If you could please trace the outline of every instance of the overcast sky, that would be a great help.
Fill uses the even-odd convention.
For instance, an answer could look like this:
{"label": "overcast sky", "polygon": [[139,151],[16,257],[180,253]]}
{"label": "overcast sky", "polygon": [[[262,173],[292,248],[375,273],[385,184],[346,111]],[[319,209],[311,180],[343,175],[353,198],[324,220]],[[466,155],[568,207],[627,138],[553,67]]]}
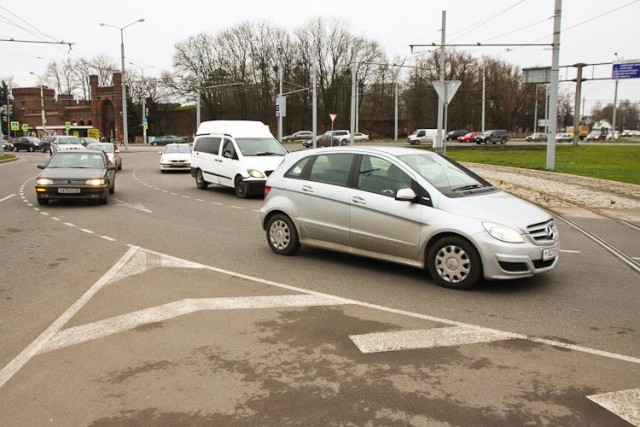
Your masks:
{"label": "overcast sky", "polygon": [[[75,57],[91,58],[99,54],[109,55],[120,65],[120,33],[118,29],[98,26],[101,22],[121,27],[144,17],[145,22],[135,24],[124,31],[126,60],[145,67],[145,76],[157,76],[163,70],[171,69],[175,43],[201,32],[214,34],[244,22],[265,22],[291,30],[303,26],[307,20],[320,16],[343,19],[351,28],[353,33],[380,42],[389,57],[412,57],[409,45],[439,43],[442,11],[447,13],[446,35],[448,43],[552,43],[554,0],[282,0],[186,1],[147,0],[72,1],[31,0],[19,2],[0,0],[0,39],[63,41],[73,43],[71,54]],[[562,6],[562,25],[560,65],[603,63],[616,60],[615,53],[623,60],[640,59],[640,0],[564,0]],[[64,46],[1,41],[0,46],[0,78],[13,77],[14,86],[36,86],[37,78],[29,73],[43,74],[49,61],[65,59],[69,54],[68,47]],[[508,49],[504,47],[460,48],[477,56],[488,55],[522,67],[548,66],[552,63],[550,47],[524,47]],[[614,86],[613,81],[591,81],[582,86],[587,110],[598,100],[604,104],[613,102]],[[620,81],[618,98],[640,102],[640,78]],[[611,65],[585,69],[586,76],[611,77]],[[561,69],[561,78],[573,77],[572,69]],[[414,48],[414,57],[429,48]],[[565,82],[560,88],[569,88]]]}

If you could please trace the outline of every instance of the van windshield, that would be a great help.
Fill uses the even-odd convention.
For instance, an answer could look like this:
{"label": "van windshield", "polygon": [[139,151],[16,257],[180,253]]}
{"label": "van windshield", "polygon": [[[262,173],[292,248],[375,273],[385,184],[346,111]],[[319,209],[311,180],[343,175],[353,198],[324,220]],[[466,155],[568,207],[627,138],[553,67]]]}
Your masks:
{"label": "van windshield", "polygon": [[282,147],[278,141],[272,138],[237,138],[236,141],[243,156],[284,156],[287,154],[286,150]]}

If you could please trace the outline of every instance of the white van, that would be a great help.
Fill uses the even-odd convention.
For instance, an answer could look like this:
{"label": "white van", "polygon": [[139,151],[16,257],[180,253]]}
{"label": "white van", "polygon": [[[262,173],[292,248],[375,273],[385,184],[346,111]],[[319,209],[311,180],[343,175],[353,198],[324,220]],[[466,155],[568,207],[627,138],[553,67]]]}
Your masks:
{"label": "white van", "polygon": [[414,145],[419,144],[423,142],[430,142],[434,140],[437,136],[437,129],[417,129],[415,132],[408,136],[408,140],[409,144]]}
{"label": "white van", "polygon": [[206,121],[201,123],[194,140],[191,164],[191,175],[195,178],[197,189],[206,189],[209,184],[215,184],[234,188],[237,196],[243,198],[253,195],[263,195],[266,179],[271,173],[282,161],[287,152],[271,133],[267,125],[258,121]]}

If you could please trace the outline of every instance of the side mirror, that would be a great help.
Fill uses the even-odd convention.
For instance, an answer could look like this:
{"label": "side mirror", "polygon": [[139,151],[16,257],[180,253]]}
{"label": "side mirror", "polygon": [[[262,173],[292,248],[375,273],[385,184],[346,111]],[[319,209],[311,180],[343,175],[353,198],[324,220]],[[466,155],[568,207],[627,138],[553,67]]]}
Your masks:
{"label": "side mirror", "polygon": [[164,152],[160,151],[159,150],[158,154],[162,154]]}
{"label": "side mirror", "polygon": [[46,166],[43,164],[38,164],[37,167],[39,169],[45,169]]}
{"label": "side mirror", "polygon": [[416,193],[410,188],[401,188],[403,189],[398,190],[395,197],[395,200],[404,201],[410,201],[408,202],[414,201],[417,197]]}
{"label": "side mirror", "polygon": [[107,170],[117,170],[117,166],[112,164],[110,164],[107,166]]}

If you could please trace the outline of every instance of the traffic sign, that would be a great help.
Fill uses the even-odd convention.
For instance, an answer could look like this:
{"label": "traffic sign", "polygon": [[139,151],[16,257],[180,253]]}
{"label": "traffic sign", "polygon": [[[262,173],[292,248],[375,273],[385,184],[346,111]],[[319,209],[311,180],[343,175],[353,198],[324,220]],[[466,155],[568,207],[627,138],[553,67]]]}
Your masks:
{"label": "traffic sign", "polygon": [[450,103],[461,84],[461,80],[453,80],[449,81],[432,81],[433,86],[442,101],[446,104]]}
{"label": "traffic sign", "polygon": [[612,78],[617,79],[640,78],[640,60],[636,60],[632,61],[627,61],[613,64],[612,73]]}
{"label": "traffic sign", "polygon": [[16,131],[17,131],[20,129],[19,125],[21,124],[17,121],[11,121],[11,130]]}
{"label": "traffic sign", "polygon": [[71,129],[71,122],[67,121],[65,123],[65,127],[67,131]]}
{"label": "traffic sign", "polygon": [[337,114],[331,113],[329,113],[329,116],[332,122],[332,124],[335,120],[337,116]]}
{"label": "traffic sign", "polygon": [[28,132],[29,130],[29,124],[25,123],[23,123],[22,126],[22,131],[24,132]]}

